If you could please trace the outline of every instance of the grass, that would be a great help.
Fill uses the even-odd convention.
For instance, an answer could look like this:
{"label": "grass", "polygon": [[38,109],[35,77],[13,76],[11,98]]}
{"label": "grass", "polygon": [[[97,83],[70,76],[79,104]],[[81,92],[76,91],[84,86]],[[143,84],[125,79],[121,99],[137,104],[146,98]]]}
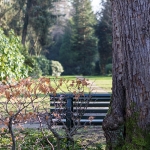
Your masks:
{"label": "grass", "polygon": [[86,76],[84,77],[90,80],[96,85],[101,88],[110,93],[112,93],[112,77],[104,76]]}
{"label": "grass", "polygon": [[[94,83],[92,84],[94,84],[101,88],[110,93],[112,93],[112,77],[106,76],[83,76],[87,79],[88,79]],[[62,76],[57,79],[62,78],[72,81],[73,80],[76,80],[77,77],[75,76]],[[66,92],[68,92],[67,88],[64,84],[62,87],[62,89]],[[50,76],[49,76],[52,81],[55,79],[54,77]],[[87,88],[85,88],[85,92],[89,92],[89,89]],[[53,81],[52,85],[55,87],[56,85]],[[60,89],[58,92],[62,92]]]}
{"label": "grass", "polygon": [[[61,76],[57,78],[56,78],[52,76],[47,76],[51,79],[51,83],[52,87],[56,88],[58,84],[60,79],[63,78],[61,79],[69,80],[69,82],[67,83],[63,83],[61,87],[57,90],[57,93],[70,93],[74,91],[76,91],[77,87],[73,86],[75,87],[70,87],[70,83],[71,85],[73,80],[76,81],[77,77],[75,76]],[[89,92],[89,88],[85,87],[84,88],[84,92],[88,93]]]}
{"label": "grass", "polygon": [[[41,130],[33,129],[19,129],[19,127],[16,131],[15,129],[14,132],[17,138],[16,139],[17,149],[26,150],[32,149],[37,150],[43,149],[44,150],[49,150],[51,149],[46,139],[44,137],[43,139],[43,134],[39,131]],[[87,150],[102,150],[101,146],[102,147],[104,148],[105,143],[102,138],[101,132],[99,127],[91,127],[87,128],[83,128],[82,131],[80,128],[79,134],[78,132],[75,138],[74,136],[75,144],[74,150],[80,150],[84,149],[84,145],[88,145]],[[10,134],[6,133],[7,131],[7,129],[5,129],[0,139],[0,149],[2,150],[7,149],[11,149],[11,139]],[[55,149],[57,149],[57,142],[58,142],[51,132],[49,130],[45,129],[43,129],[43,131],[48,138],[50,142],[51,142]],[[66,138],[65,138],[60,141],[60,147],[62,150],[66,150],[66,145],[67,143]],[[62,135],[64,134],[58,132],[62,132],[63,131],[61,130],[63,129],[59,129],[60,131],[56,132]],[[70,142],[70,150],[72,149],[72,146]],[[96,131],[99,130],[98,132]]]}

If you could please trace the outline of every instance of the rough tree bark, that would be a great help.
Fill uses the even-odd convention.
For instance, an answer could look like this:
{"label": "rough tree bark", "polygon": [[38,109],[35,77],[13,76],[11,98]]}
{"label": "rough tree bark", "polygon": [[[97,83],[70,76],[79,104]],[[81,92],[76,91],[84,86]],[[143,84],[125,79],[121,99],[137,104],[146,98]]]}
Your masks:
{"label": "rough tree bark", "polygon": [[111,150],[115,149],[115,146],[120,144],[119,141],[120,135],[125,141],[128,137],[126,130],[126,126],[125,124],[129,118],[133,116],[137,113],[137,126],[143,130],[148,130],[148,126],[150,126],[150,0],[112,0],[112,6],[113,28],[113,82],[112,99],[109,112],[105,118],[103,122],[103,127],[107,143],[107,149]]}

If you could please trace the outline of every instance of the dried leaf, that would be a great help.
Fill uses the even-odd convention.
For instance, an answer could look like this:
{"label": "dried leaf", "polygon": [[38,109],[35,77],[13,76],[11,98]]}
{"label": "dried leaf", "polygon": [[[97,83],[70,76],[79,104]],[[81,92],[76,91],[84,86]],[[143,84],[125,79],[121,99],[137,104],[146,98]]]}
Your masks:
{"label": "dried leaf", "polygon": [[49,116],[46,116],[46,120],[50,119],[49,118]]}
{"label": "dried leaf", "polygon": [[10,92],[9,91],[5,91],[5,95],[8,100],[10,100],[11,96],[10,97]]}

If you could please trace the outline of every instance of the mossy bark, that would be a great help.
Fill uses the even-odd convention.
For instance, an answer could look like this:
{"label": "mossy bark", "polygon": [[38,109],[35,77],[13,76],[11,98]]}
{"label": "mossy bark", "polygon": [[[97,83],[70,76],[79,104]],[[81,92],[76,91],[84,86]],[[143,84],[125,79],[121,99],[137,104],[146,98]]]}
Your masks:
{"label": "mossy bark", "polygon": [[107,142],[107,149],[111,150],[115,149],[116,145],[121,145],[122,143],[120,141],[129,139],[127,132],[127,128],[126,123],[128,119],[132,117],[136,113],[138,113],[137,119],[135,120],[137,127],[143,130],[149,130],[148,127],[150,124],[150,0],[112,0],[112,7],[113,29],[113,81],[112,100],[109,113],[108,113],[103,122],[103,129],[104,129]]}

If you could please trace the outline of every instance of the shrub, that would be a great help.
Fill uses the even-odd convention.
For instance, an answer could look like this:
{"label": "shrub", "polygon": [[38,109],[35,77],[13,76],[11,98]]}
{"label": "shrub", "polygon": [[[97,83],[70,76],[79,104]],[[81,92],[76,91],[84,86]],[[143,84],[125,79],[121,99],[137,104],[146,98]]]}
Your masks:
{"label": "shrub", "polygon": [[2,80],[6,78],[7,77],[18,79],[25,77],[28,75],[28,71],[27,66],[24,65],[24,61],[25,59],[21,52],[23,49],[22,45],[21,44],[21,40],[16,36],[15,35],[13,31],[11,31],[9,32],[9,36],[8,38],[0,28],[0,80]]}
{"label": "shrub", "polygon": [[42,72],[41,68],[40,68],[38,63],[35,59],[34,57],[28,55],[26,56],[25,57],[25,64],[29,66],[29,73],[28,71],[29,76],[33,77],[34,78],[40,78],[38,77],[42,76]]}
{"label": "shrub", "polygon": [[50,75],[50,62],[45,56],[41,55],[39,56],[35,56],[34,58],[36,61],[38,65],[42,72],[42,74],[43,76],[48,75]]}
{"label": "shrub", "polygon": [[105,67],[106,74],[112,74],[112,64],[107,64]]}
{"label": "shrub", "polygon": [[50,62],[47,58],[46,60],[46,57],[41,55],[42,56],[27,56],[25,62],[27,64],[31,67],[29,74],[29,76],[36,78],[37,78],[43,75],[43,76],[48,75],[50,75]]}
{"label": "shrub", "polygon": [[50,63],[51,68],[51,72],[52,76],[60,76],[61,74],[64,70],[63,71],[63,66],[57,61],[53,61],[53,59]]}
{"label": "shrub", "polygon": [[[61,134],[60,135],[56,128],[55,132],[53,128],[54,124],[52,113],[50,115],[49,109],[49,105],[46,104],[49,103],[49,96],[50,94],[54,96],[57,95],[58,88],[64,85],[68,86],[68,90],[73,93],[77,99],[81,93],[77,88],[85,90],[83,88],[89,84],[84,80],[80,81],[79,79],[73,81],[69,81],[65,79],[55,78],[52,82],[52,80],[48,78],[43,77],[36,80],[34,79],[28,78],[17,81],[13,79],[8,79],[1,84],[0,89],[0,106],[1,114],[0,123],[3,127],[0,131],[0,137],[3,136],[3,140],[1,137],[0,140],[0,148],[5,147],[5,146],[10,149],[12,146],[12,150],[16,150],[18,140],[20,140],[19,145],[22,141],[21,145],[26,144],[22,147],[28,146],[27,149],[32,148],[37,149],[34,147],[29,147],[33,145],[32,144],[36,146],[39,140],[45,142],[41,145],[38,145],[50,147],[52,145],[48,141],[50,140],[48,135],[43,132],[44,128],[40,128],[41,132],[37,137],[39,138],[33,138],[35,137],[30,138],[33,135],[29,135],[30,137],[27,137],[27,134],[23,135],[23,133],[19,129],[21,125],[31,121],[33,123],[39,121],[39,124],[45,124],[49,130],[53,133],[53,137],[56,137],[57,144],[54,143],[54,146],[61,147],[61,141],[63,144],[63,146],[66,146],[65,141],[70,138],[74,141],[72,137],[75,133],[79,127],[75,126],[72,131],[68,130],[62,130],[66,132]],[[53,82],[57,85],[52,87],[52,83]],[[68,127],[64,124],[65,129]],[[74,144],[69,144],[70,147]],[[75,90],[76,87],[77,93]],[[40,135],[42,136],[41,139]]]}

